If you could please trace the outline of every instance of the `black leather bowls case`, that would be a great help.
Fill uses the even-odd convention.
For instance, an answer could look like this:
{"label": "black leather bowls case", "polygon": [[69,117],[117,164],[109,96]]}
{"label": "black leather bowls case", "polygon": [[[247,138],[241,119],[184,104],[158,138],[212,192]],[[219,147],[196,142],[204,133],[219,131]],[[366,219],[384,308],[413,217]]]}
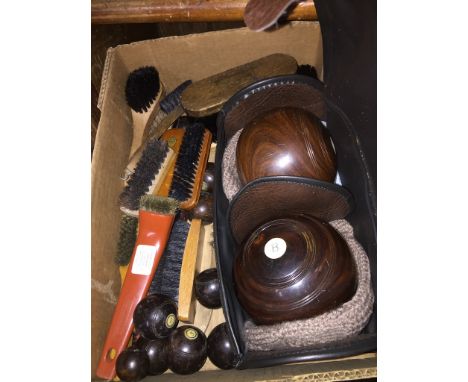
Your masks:
{"label": "black leather bowls case", "polygon": [[[326,103],[326,123],[336,148],[338,168],[342,184],[353,195],[355,207],[346,218],[353,226],[356,239],[360,242],[369,257],[373,291],[376,296],[376,156],[376,1],[366,0],[355,2],[348,0],[316,0],[315,3],[322,31],[325,87],[319,82],[304,76],[281,76],[283,83],[302,83],[313,86],[322,92]],[[323,346],[262,353],[247,350],[242,333],[247,318],[237,299],[234,288],[232,273],[236,244],[231,234],[227,216],[229,203],[224,193],[222,183],[222,160],[227,141],[224,129],[224,114],[236,101],[236,97],[249,92],[250,86],[233,97],[218,115],[218,139],[216,157],[215,211],[214,224],[218,273],[221,284],[221,296],[226,322],[234,336],[233,340],[240,360],[236,368],[250,368],[270,366],[287,363],[344,357],[377,350],[377,304],[375,299],[374,310],[369,322],[361,334],[342,342]],[[261,86],[274,86],[280,79],[275,78],[262,81]]]}

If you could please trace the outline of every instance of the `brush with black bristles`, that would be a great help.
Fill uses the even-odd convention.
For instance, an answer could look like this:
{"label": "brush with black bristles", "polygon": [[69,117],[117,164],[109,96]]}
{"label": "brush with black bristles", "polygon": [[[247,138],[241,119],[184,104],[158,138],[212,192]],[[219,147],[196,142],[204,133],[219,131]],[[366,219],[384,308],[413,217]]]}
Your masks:
{"label": "brush with black bristles", "polygon": [[318,79],[316,68],[308,64],[303,64],[298,66],[296,73],[297,74],[303,75],[311,77],[315,79]]}
{"label": "brush with black bristles", "polygon": [[164,295],[170,298],[178,304],[177,314],[180,321],[193,323],[195,316],[195,308],[194,281],[198,264],[200,264],[200,257],[204,234],[204,223],[209,223],[211,217],[204,213],[201,204],[207,207],[207,200],[200,200],[196,208],[191,211],[198,211],[192,215],[193,217],[189,224],[180,212],[174,223],[166,249],[161,259],[155,274],[148,293],[151,294],[155,293]]}
{"label": "brush with black bristles", "polygon": [[134,170],[146,146],[151,139],[159,139],[160,137],[184,112],[183,108],[181,106],[181,95],[185,88],[193,82],[189,80],[182,83],[160,101],[158,109],[156,113],[152,113],[148,119],[144,130],[140,145],[136,149],[132,147],[130,159],[120,178],[127,182]]}
{"label": "brush with black bristles", "polygon": [[179,209],[179,202],[172,198],[149,195],[144,195],[140,201],[138,219],[138,234],[128,268],[106,337],[96,373],[98,377],[108,380],[115,378],[116,359],[119,355],[128,345],[133,329],[133,313],[136,306],[146,295],[159,262],[163,254],[168,241],[175,217]]}
{"label": "brush with black bristles", "polygon": [[140,113],[148,112],[153,104],[157,97],[160,97],[162,88],[158,72],[154,66],[145,66],[132,71],[127,78],[125,90],[125,96],[127,103],[135,112]]}
{"label": "brush with black bristles", "polygon": [[181,106],[181,97],[184,90],[191,84],[192,84],[192,80],[187,80],[179,85],[162,100],[161,101],[160,106],[161,110],[168,114],[172,111],[177,107]]}
{"label": "brush with black bristles", "polygon": [[175,154],[173,150],[169,148],[166,142],[153,139],[148,144],[143,152],[139,161],[120,196],[120,207],[121,211],[130,216],[137,216],[140,199],[143,195],[150,194],[159,189],[161,184],[164,180],[175,159]]}
{"label": "brush with black bristles", "polygon": [[178,299],[178,282],[182,264],[182,259],[190,226],[188,222],[183,219],[177,218],[174,223],[172,229],[164,254],[163,254],[150,286],[148,294],[156,293],[165,295],[177,303]]}
{"label": "brush with black bristles", "polygon": [[203,180],[203,176],[206,166],[208,160],[212,136],[209,130],[205,129],[203,125],[198,122],[186,127],[178,153],[173,172],[171,184],[168,195],[181,203],[181,210],[190,210],[194,208],[198,202],[200,195]]}
{"label": "brush with black bristles", "polygon": [[143,133],[148,120],[152,120],[159,109],[158,105],[161,98],[164,97],[164,87],[160,79],[157,69],[153,66],[144,66],[130,72],[127,78],[125,86],[125,98],[127,103],[131,110],[132,115],[133,133],[132,145],[129,153],[132,153],[141,145]]}

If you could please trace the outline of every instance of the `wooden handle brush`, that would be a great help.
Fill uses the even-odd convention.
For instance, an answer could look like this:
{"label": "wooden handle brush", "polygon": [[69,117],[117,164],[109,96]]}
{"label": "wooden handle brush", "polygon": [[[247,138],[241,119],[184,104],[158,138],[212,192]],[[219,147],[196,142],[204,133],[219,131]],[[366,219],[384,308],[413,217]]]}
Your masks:
{"label": "wooden handle brush", "polygon": [[179,201],[181,210],[192,210],[197,204],[200,197],[203,181],[203,177],[209,157],[212,138],[212,133],[199,123],[196,123],[186,128],[182,140],[172,176],[171,186],[168,192],[169,196]]}
{"label": "wooden handle brush", "polygon": [[116,360],[118,356],[127,346],[133,330],[133,313],[136,306],[145,296],[149,288],[158,264],[166,246],[172,227],[175,215],[179,207],[179,203],[171,198],[164,198],[148,195],[141,198],[139,214],[138,234],[133,253],[128,267],[128,271],[117,302],[101,355],[96,373],[98,377],[109,380],[114,378],[116,374]]}
{"label": "wooden handle brush", "polygon": [[127,215],[137,217],[140,199],[143,195],[152,194],[154,190],[158,190],[172,167],[176,157],[176,153],[164,142],[154,139],[149,142],[142,155],[133,173],[128,181],[119,198],[121,211]]}
{"label": "wooden handle brush", "polygon": [[160,100],[164,97],[165,89],[163,84],[160,79],[158,70],[153,66],[144,66],[130,72],[125,85],[125,95],[126,101],[131,110],[133,125],[133,138],[130,153],[132,153],[140,146],[142,139],[142,130],[146,125],[148,120],[153,119],[159,111]]}
{"label": "wooden handle brush", "polygon": [[227,100],[233,96],[236,92],[253,83],[264,78],[280,75],[294,74],[297,69],[297,61],[292,56],[277,53],[253,61],[230,69],[198,81],[194,82],[185,89],[181,97],[181,102],[184,109],[188,115],[196,117],[202,117],[218,112]]}

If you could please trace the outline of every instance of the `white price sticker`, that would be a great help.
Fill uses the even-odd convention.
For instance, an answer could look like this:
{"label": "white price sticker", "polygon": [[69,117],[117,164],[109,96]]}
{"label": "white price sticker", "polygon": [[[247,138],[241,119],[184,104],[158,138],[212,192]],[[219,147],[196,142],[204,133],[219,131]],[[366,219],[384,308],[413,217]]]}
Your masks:
{"label": "white price sticker", "polygon": [[133,274],[146,275],[150,275],[154,261],[156,252],[156,247],[148,245],[138,245],[135,255],[131,271]]}
{"label": "white price sticker", "polygon": [[277,259],[283,256],[286,251],[287,247],[286,241],[280,238],[274,238],[272,239],[271,239],[266,243],[264,248],[264,252],[267,257],[271,259]]}

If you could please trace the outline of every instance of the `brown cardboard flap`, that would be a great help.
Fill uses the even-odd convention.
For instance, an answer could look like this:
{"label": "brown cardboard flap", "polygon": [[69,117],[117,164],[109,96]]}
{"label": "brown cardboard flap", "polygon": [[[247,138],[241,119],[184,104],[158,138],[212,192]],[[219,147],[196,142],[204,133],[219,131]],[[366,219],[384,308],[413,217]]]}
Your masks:
{"label": "brown cardboard flap", "polygon": [[92,181],[91,225],[92,233],[91,248],[92,252],[91,265],[91,288],[92,320],[91,324],[92,346],[92,373],[94,373],[112,313],[119,294],[120,285],[118,268],[114,262],[114,255],[116,254],[119,231],[120,213],[117,201],[122,185],[119,175],[126,164],[132,137],[130,108],[126,106],[124,98],[120,93],[122,89],[121,83],[127,74],[127,70],[120,59],[114,55],[108,57],[109,69],[106,80],[102,84],[107,84],[102,105],[102,113],[96,138],[91,171]]}
{"label": "brown cardboard flap", "polygon": [[114,56],[113,52],[113,48],[109,48],[106,53],[106,57],[104,65],[103,70],[100,89],[97,105],[98,109],[102,111],[102,104],[105,96],[105,92],[107,89],[107,78],[111,62]]}

